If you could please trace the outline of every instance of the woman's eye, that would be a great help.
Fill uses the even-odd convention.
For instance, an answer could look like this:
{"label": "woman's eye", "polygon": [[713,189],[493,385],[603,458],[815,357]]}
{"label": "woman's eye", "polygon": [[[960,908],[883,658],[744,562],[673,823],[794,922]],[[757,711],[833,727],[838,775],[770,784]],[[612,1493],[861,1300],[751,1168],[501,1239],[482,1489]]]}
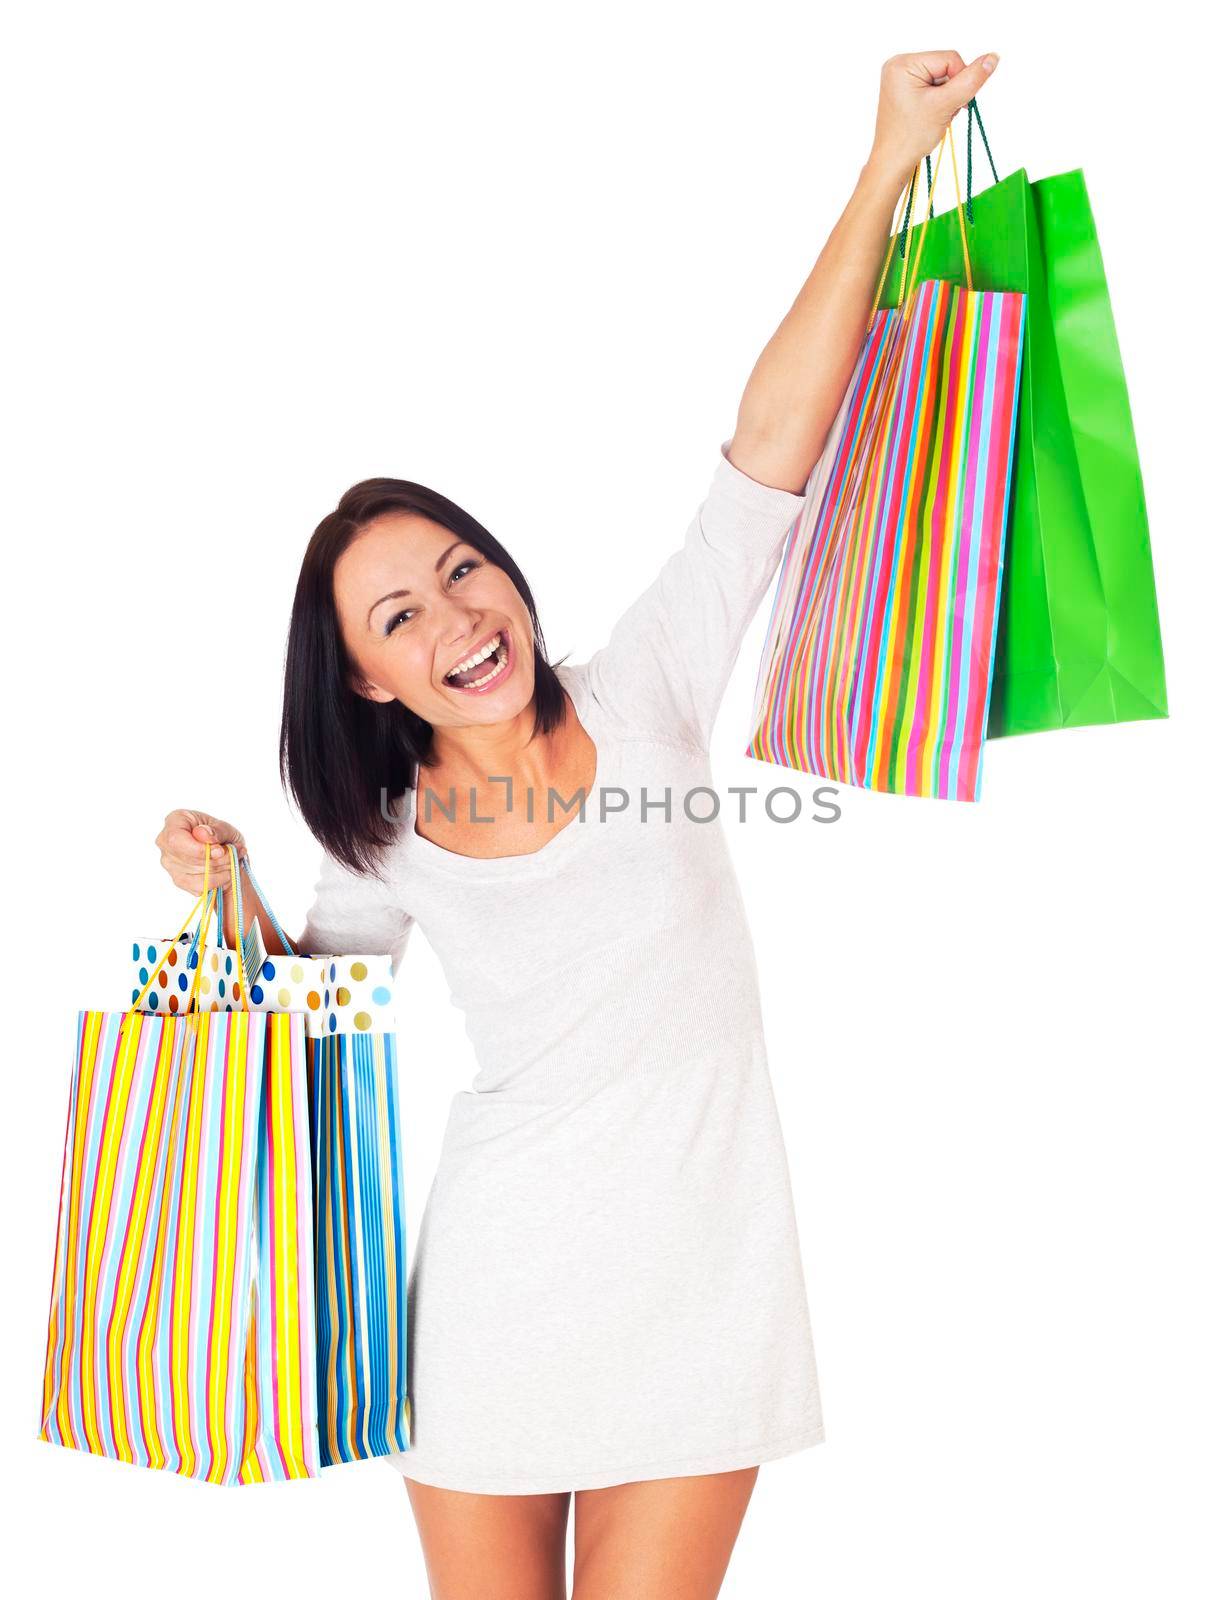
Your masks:
{"label": "woman's eye", "polygon": [[[392,617],[385,628],[385,637],[393,633],[399,624],[408,620],[412,613],[413,608],[406,608]],[[483,564],[480,560],[468,559],[461,562],[452,570],[451,577],[453,583],[465,569],[475,569]]]}

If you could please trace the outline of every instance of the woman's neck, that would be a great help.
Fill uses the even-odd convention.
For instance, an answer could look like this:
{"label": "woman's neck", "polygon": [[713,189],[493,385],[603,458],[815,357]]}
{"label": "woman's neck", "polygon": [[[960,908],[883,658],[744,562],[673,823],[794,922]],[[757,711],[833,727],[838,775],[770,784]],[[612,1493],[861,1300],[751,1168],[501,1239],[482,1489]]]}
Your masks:
{"label": "woman's neck", "polygon": [[443,785],[463,789],[488,785],[492,779],[510,777],[517,782],[544,782],[553,764],[553,752],[549,740],[543,737],[534,738],[534,707],[530,705],[515,717],[499,723],[460,727],[435,727],[431,747],[432,764],[422,769],[432,786]]}

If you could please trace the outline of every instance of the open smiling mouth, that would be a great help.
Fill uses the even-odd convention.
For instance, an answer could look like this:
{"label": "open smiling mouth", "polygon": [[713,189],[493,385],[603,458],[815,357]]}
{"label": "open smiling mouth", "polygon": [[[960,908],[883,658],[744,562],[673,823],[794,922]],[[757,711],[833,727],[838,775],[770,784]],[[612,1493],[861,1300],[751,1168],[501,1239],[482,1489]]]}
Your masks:
{"label": "open smiling mouth", "polygon": [[468,658],[444,677],[444,683],[447,687],[469,693],[484,693],[508,673],[511,662],[508,630],[502,629],[488,642],[486,647]]}

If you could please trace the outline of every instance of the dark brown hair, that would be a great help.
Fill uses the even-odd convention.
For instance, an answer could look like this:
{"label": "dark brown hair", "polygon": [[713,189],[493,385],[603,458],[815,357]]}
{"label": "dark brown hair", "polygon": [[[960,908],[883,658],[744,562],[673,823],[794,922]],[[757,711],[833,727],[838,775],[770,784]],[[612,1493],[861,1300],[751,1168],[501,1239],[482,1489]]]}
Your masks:
{"label": "dark brown hair", "polygon": [[334,572],[337,561],[365,525],[387,512],[414,512],[448,529],[508,575],[530,614],[535,636],[534,733],[553,731],[565,718],[565,695],[546,653],[532,592],[520,569],[505,548],[465,510],[434,490],[407,480],[371,477],[349,488],[316,528],[305,551],[293,603],[286,656],[279,758],[281,781],[314,836],[328,852],[356,872],[378,874],[380,853],[394,835],[395,823],[385,811],[417,782],[417,766],[431,764],[433,726],[398,700],[379,704],[355,692],[349,682],[358,673],[341,637],[334,593]]}

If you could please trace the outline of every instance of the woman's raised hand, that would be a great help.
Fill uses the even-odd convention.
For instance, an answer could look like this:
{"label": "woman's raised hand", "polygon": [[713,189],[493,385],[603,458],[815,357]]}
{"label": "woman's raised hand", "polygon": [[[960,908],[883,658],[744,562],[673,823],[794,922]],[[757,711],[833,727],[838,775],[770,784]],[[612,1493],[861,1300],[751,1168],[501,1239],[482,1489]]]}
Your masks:
{"label": "woman's raised hand", "polygon": [[176,885],[196,896],[202,893],[206,851],[212,852],[208,882],[210,888],[229,888],[231,875],[227,844],[233,844],[242,863],[247,857],[247,847],[240,831],[221,819],[196,810],[179,809],[170,811],[156,840],[164,867]]}
{"label": "woman's raised hand", "polygon": [[879,103],[870,162],[875,166],[896,172],[905,182],[919,162],[939,145],[953,116],[975,96],[993,73],[999,57],[988,52],[967,65],[956,51],[923,51],[899,55],[886,60],[882,67]]}

